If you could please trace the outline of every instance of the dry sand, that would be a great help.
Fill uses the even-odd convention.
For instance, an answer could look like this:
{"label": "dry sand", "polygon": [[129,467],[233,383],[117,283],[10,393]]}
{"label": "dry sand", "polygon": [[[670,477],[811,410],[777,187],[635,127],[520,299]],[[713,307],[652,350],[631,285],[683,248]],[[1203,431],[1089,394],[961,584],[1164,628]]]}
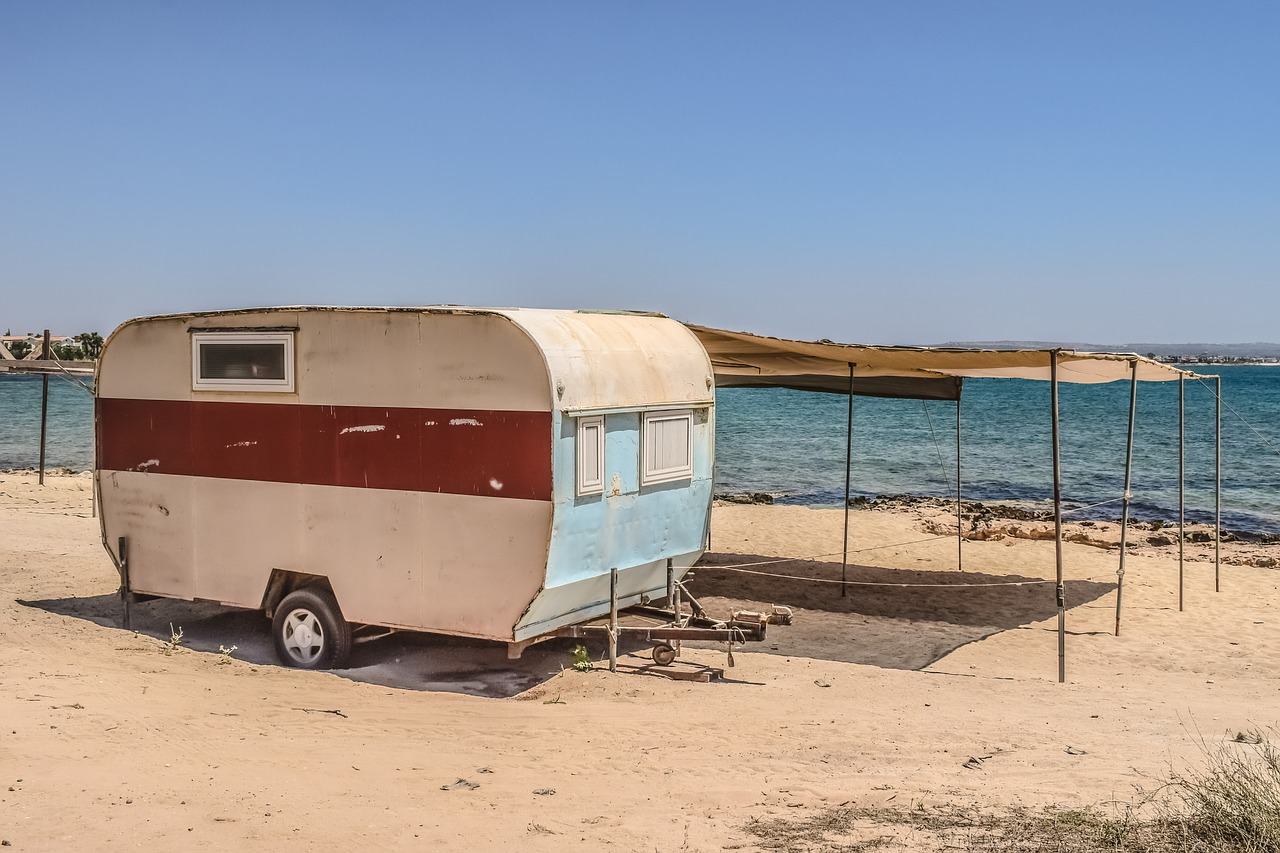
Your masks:
{"label": "dry sand", "polygon": [[[769,641],[739,649],[724,682],[705,684],[654,678],[637,648],[618,673],[568,671],[568,643],[546,643],[510,664],[501,646],[402,634],[358,646],[354,669],[330,675],[275,666],[263,618],[195,603],[160,601],[136,606],[134,632],[119,628],[115,573],[99,542],[88,477],[54,477],[41,489],[29,474],[0,475],[0,837],[18,851],[142,847],[166,849],[306,848],[575,850],[754,850],[760,841],[746,829],[752,820],[810,815],[847,803],[866,807],[953,803],[987,807],[1103,804],[1202,758],[1199,743],[1221,744],[1237,732],[1280,721],[1280,571],[1255,565],[1223,565],[1220,594],[1204,546],[1188,549],[1185,613],[1177,611],[1177,548],[1139,546],[1127,561],[1123,634],[1113,637],[1117,551],[1070,542],[1065,551],[1068,602],[1067,683],[1058,685],[1053,585],[959,587],[848,586],[765,578],[711,566],[698,569],[690,587],[710,610],[774,603],[795,608],[794,626],[771,626]],[[964,573],[957,572],[954,538],[883,547],[928,538],[929,510],[854,512],[850,581],[888,583],[994,583],[1054,577],[1053,542],[1008,537],[964,544]],[[792,507],[720,506],[714,512],[712,565],[725,566],[840,551],[841,513]],[[757,570],[803,577],[839,577],[836,559],[766,565]],[[724,649],[685,647],[683,667],[725,665]],[[1230,546],[1230,557],[1270,558],[1273,546]],[[170,645],[170,625],[184,632],[181,645]]]}

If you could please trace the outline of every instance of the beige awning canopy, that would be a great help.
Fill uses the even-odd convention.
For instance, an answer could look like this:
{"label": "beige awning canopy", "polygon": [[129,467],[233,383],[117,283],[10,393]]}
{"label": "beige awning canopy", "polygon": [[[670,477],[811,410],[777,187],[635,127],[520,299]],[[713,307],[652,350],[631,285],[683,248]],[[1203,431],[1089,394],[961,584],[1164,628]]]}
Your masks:
{"label": "beige awning canopy", "polygon": [[[1051,350],[1002,350],[883,346],[798,341],[689,325],[709,353],[718,387],[783,387],[804,390],[848,393],[851,364],[853,368],[855,395],[932,399],[957,399],[963,377],[1006,378],[1049,380]],[[1132,379],[1134,366],[1139,381],[1171,381],[1197,375],[1135,354],[1084,352],[1057,349],[1059,381],[1077,383],[1103,383]]]}

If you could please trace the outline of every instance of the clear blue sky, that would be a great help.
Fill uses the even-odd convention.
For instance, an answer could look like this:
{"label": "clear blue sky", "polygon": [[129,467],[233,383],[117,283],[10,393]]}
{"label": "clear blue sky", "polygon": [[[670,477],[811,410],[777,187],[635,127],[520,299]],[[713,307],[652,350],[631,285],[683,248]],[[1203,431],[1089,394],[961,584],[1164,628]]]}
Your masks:
{"label": "clear blue sky", "polygon": [[714,2],[106,2],[2,0],[0,21],[0,327],[105,332],[131,315],[268,304],[462,304],[653,309],[692,321],[787,336],[884,343],[990,339],[1248,341],[1280,338],[1280,2],[912,2]]}

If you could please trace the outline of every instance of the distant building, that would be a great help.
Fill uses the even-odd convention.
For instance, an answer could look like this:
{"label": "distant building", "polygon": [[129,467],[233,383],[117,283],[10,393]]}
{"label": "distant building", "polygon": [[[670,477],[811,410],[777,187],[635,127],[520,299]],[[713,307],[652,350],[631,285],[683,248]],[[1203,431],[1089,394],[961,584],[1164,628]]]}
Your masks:
{"label": "distant building", "polygon": [[[14,344],[21,344],[16,349],[24,353],[22,357],[25,360],[35,360],[39,358],[43,342],[43,335],[29,333],[25,335],[6,335],[0,336],[0,360],[17,360],[18,356],[14,354]],[[51,346],[70,342],[74,342],[72,336],[56,336],[50,335]]]}

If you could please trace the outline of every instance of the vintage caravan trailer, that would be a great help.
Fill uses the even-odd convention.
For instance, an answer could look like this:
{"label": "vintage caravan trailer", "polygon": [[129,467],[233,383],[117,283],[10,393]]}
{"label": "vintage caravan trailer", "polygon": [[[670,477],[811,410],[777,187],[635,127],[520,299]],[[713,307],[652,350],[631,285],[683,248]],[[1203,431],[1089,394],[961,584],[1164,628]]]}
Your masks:
{"label": "vintage caravan trailer", "polygon": [[505,641],[514,649],[610,610],[611,569],[618,569],[616,599],[621,606],[665,596],[670,560],[678,577],[704,553],[712,494],[714,379],[706,351],[688,328],[663,316],[633,313],[507,309],[290,307],[147,317],[126,322],[108,338],[98,366],[96,412],[97,474],[103,542],[121,572],[126,598],[160,595],[260,609],[273,618],[274,644],[284,663],[306,668],[339,668],[349,649],[353,625],[403,628]]}

